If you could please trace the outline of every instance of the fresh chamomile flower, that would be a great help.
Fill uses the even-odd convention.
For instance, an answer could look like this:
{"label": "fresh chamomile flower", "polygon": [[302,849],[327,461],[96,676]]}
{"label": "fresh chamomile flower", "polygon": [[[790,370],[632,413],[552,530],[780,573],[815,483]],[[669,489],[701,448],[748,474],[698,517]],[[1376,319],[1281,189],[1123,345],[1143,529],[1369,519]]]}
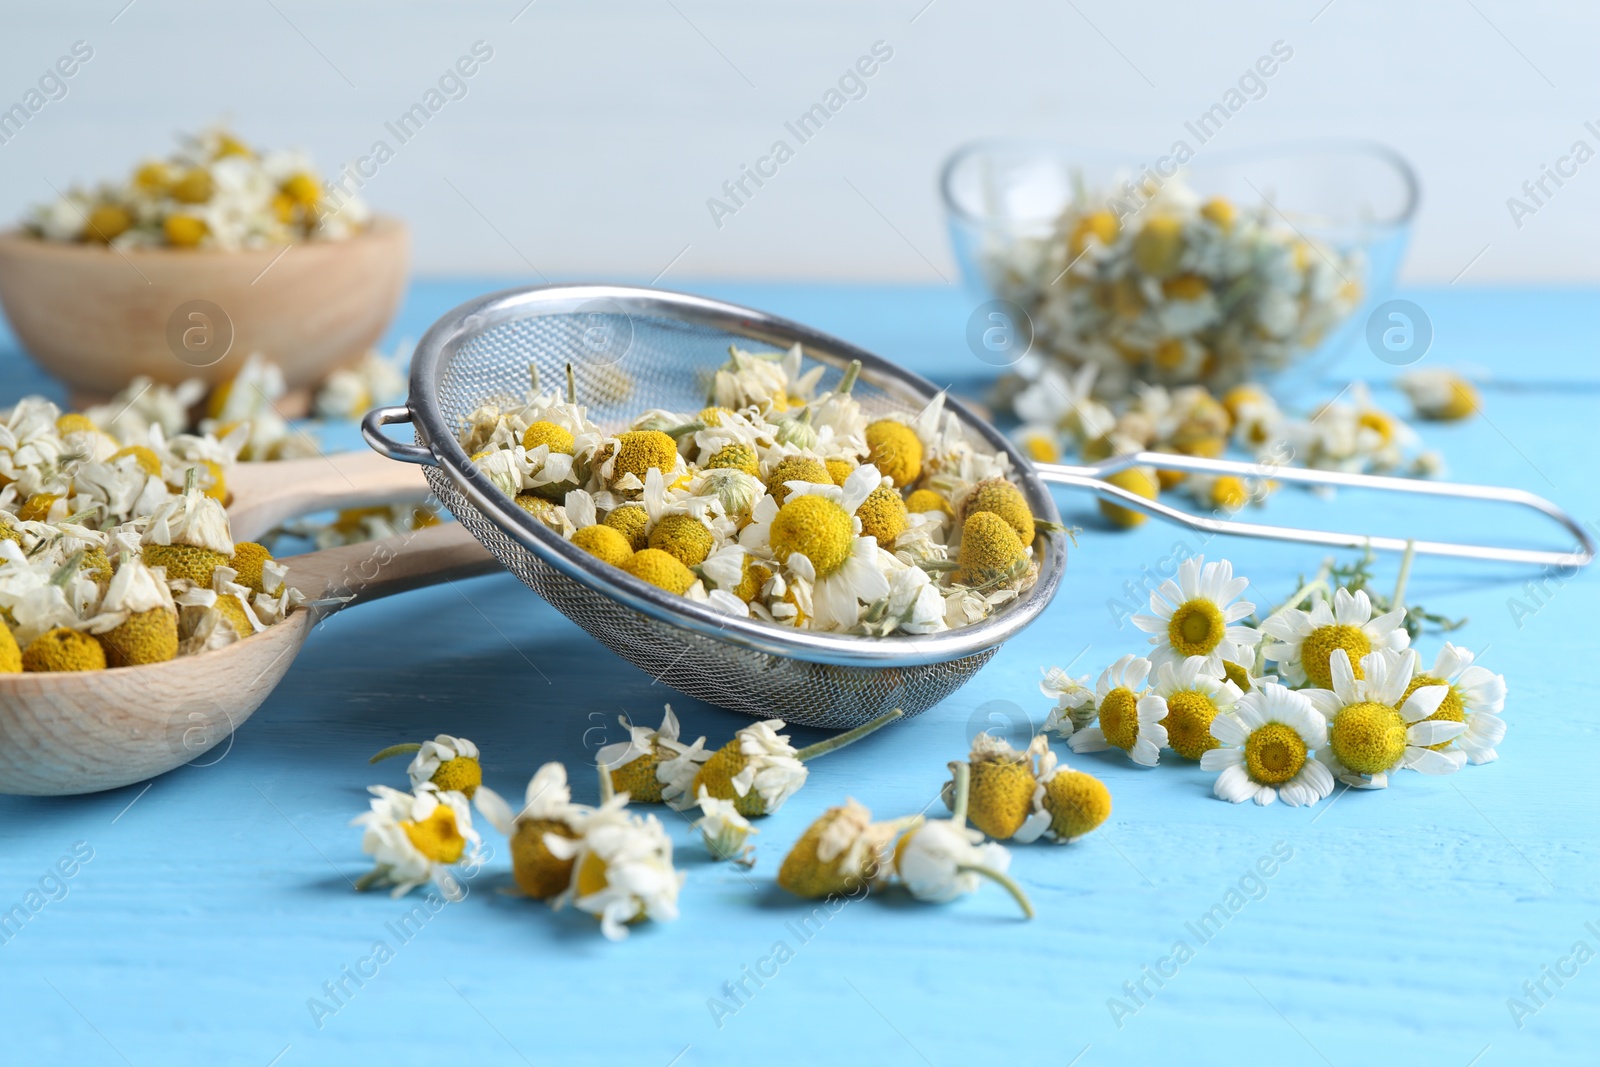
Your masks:
{"label": "fresh chamomile flower", "polygon": [[1289,806],[1310,806],[1332,793],[1334,778],[1326,765],[1311,756],[1313,752],[1323,749],[1327,742],[1327,722],[1307,695],[1276,684],[1264,683],[1243,696],[1231,713],[1217,716],[1209,729],[1220,744],[1200,757],[1201,769],[1220,772],[1214,786],[1215,796],[1237,804],[1249,798],[1264,806],[1280,798]]}
{"label": "fresh chamomile flower", "polygon": [[1374,617],[1370,600],[1365,590],[1349,591],[1341,587],[1335,591],[1333,601],[1318,600],[1309,612],[1294,608],[1282,609],[1262,623],[1261,633],[1274,640],[1265,647],[1265,657],[1275,662],[1282,676],[1293,686],[1310,685],[1325,690],[1333,688],[1331,660],[1336,651],[1344,651],[1358,681],[1361,677],[1366,656],[1373,651],[1406,649],[1410,637],[1403,625],[1406,612],[1403,606]]}
{"label": "fresh chamomile flower", "polygon": [[1203,556],[1194,556],[1181,563],[1176,581],[1166,580],[1150,596],[1150,614],[1136,614],[1131,619],[1139,629],[1151,634],[1150,643],[1154,648],[1149,660],[1157,667],[1165,663],[1177,664],[1194,655],[1207,658],[1211,672],[1221,675],[1223,661],[1243,662],[1262,635],[1251,627],[1231,625],[1253,613],[1254,603],[1237,600],[1250,585],[1247,578],[1233,576],[1231,561],[1223,560],[1205,565]]}
{"label": "fresh chamomile flower", "polygon": [[632,725],[625,717],[619,716],[619,721],[629,732],[629,740],[605,746],[596,753],[596,762],[604,772],[609,771],[613,788],[619,792],[627,792],[635,803],[667,803],[682,811],[694,805],[687,791],[700,767],[711,755],[705,748],[705,739],[703,735],[690,744],[679,742],[680,725],[670,705],[666,705],[662,725],[655,730]]}
{"label": "fresh chamomile flower", "polygon": [[702,786],[697,802],[703,816],[693,824],[700,832],[707,849],[714,859],[730,861],[747,868],[754,865],[753,846],[746,843],[750,836],[759,833],[737,809],[734,803],[710,796]]}
{"label": "fresh chamomile flower", "polygon": [[1385,788],[1390,774],[1403,767],[1434,775],[1452,774],[1466,763],[1466,753],[1447,747],[1466,730],[1466,723],[1432,719],[1451,690],[1445,684],[1411,688],[1417,658],[1408,650],[1381,649],[1363,656],[1357,676],[1345,648],[1336,648],[1331,658],[1332,689],[1309,689],[1302,692],[1328,721],[1328,745],[1317,748],[1316,757],[1341,781],[1358,788]]}
{"label": "fresh chamomile flower", "polygon": [[813,622],[818,628],[839,630],[853,627],[860,619],[859,601],[870,603],[888,596],[890,590],[874,538],[861,536],[857,510],[880,485],[883,476],[870,464],[853,470],[844,487],[792,481],[785,484],[790,494],[781,506],[772,496],[763,497],[753,510],[752,522],[741,535],[741,543],[755,551],[765,547],[777,561],[799,571],[812,582]]}
{"label": "fresh chamomile flower", "polygon": [[369,810],[350,824],[364,827],[362,851],[374,857],[375,867],[357,882],[358,889],[393,885],[393,896],[399,897],[425,882],[432,881],[447,900],[458,900],[466,895],[450,869],[462,861],[475,859],[482,841],[474,829],[467,799],[458,792],[439,792],[429,784],[414,794],[375,784],[368,789],[373,795]]}
{"label": "fresh chamomile flower", "polygon": [[1054,733],[1064,739],[1093,722],[1096,714],[1096,691],[1089,683],[1090,675],[1074,679],[1059,667],[1042,668],[1044,676],[1039,687],[1042,694],[1055,699],[1055,705],[1050,711],[1042,729],[1043,733]]}
{"label": "fresh chamomile flower", "polygon": [[1167,729],[1168,744],[1178,756],[1198,761],[1205,752],[1218,745],[1209,728],[1219,714],[1229,714],[1242,696],[1241,688],[1212,670],[1211,660],[1203,656],[1192,656],[1177,664],[1169,660],[1160,664],[1149,695],[1164,702],[1166,713],[1160,724]]}
{"label": "fresh chamomile flower", "polygon": [[904,715],[898,707],[860,726],[802,749],[796,749],[780,731],[785,723],[778,719],[756,722],[738,731],[734,739],[715,752],[699,769],[690,787],[697,797],[702,789],[717,799],[734,802],[739,813],[748,817],[772,814],[805,783],[808,773],[805,762],[851,744]]}
{"label": "fresh chamomile flower", "polygon": [[488,786],[480,786],[473,801],[480,813],[510,841],[514,878],[520,890],[533,899],[550,900],[565,891],[572,881],[574,865],[571,855],[558,855],[549,848],[551,839],[571,840],[579,836],[575,823],[591,809],[572,803],[565,767],[556,761],[540,766],[526,787],[523,808],[514,814],[505,800]]}
{"label": "fresh chamomile flower", "polygon": [[1035,915],[1027,896],[1007,874],[1011,858],[1008,849],[996,842],[985,842],[982,831],[966,825],[970,796],[970,769],[967,764],[955,763],[951,820],[915,820],[902,836],[893,851],[893,870],[915,899],[942,904],[977,891],[983,879],[993,880],[1008,890],[1027,919]]}
{"label": "fresh chamomile flower", "polygon": [[654,814],[641,818],[627,809],[628,795],[619,793],[574,820],[577,838],[548,836],[546,842],[553,856],[572,860],[574,867],[571,884],[553,903],[557,909],[569,904],[600,919],[602,933],[613,942],[628,937],[627,925],[644,920],[671,921],[678,918],[678,896],[686,876],[672,867],[672,841]]}
{"label": "fresh chamomile flower", "polygon": [[1160,723],[1167,713],[1165,702],[1142,689],[1152,667],[1149,660],[1129,654],[1120,658],[1102,673],[1096,684],[1095,705],[1098,723],[1075,732],[1068,739],[1069,746],[1077,753],[1104,751],[1113,748],[1124,750],[1134,762],[1144,766],[1154,766],[1158,763],[1160,750],[1168,741],[1167,729]]}
{"label": "fresh chamomile flower", "polygon": [[1103,782],[1089,774],[1069,769],[1053,752],[1042,746],[1037,753],[1036,782],[1029,817],[1013,838],[1020,843],[1030,843],[1041,838],[1058,843],[1070,843],[1099,827],[1111,813],[1111,795]]}
{"label": "fresh chamomile flower", "polygon": [[873,823],[869,809],[847,797],[844,804],[830,808],[807,828],[784,859],[777,876],[777,882],[784,889],[802,898],[813,899],[837,895],[853,895],[864,886],[875,887],[887,882],[891,868],[890,845],[911,820]]}
{"label": "fresh chamomile flower", "polygon": [[440,733],[430,742],[396,744],[375,754],[368,762],[373,763],[401,754],[415,754],[407,770],[413,790],[419,789],[427,782],[442,792],[458,791],[471,800],[482,783],[482,771],[478,749],[471,741]]}
{"label": "fresh chamomile flower", "polygon": [[1466,723],[1466,729],[1452,744],[1466,754],[1469,762],[1479,765],[1497,760],[1496,747],[1505,736],[1506,725],[1501,717],[1507,692],[1504,677],[1474,663],[1475,656],[1471,651],[1447,642],[1439,652],[1432,668],[1427,673],[1414,675],[1405,693],[1408,698],[1417,690],[1429,686],[1445,685],[1449,690],[1431,719]]}

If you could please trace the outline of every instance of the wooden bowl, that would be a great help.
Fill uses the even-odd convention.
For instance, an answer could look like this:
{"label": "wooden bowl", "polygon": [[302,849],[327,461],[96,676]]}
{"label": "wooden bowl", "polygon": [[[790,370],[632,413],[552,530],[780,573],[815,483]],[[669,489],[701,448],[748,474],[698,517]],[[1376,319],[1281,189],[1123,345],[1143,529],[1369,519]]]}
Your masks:
{"label": "wooden bowl", "polygon": [[43,369],[69,386],[75,407],[105,400],[139,374],[172,385],[195,376],[215,385],[232,377],[249,354],[258,353],[280,367],[291,390],[308,390],[337,368],[352,363],[377,342],[399,305],[407,274],[409,234],[401,220],[377,216],[366,230],[350,239],[240,251],[159,249],[119,251],[103,246],[50,242],[16,231],[0,233],[0,302],[21,344]]}

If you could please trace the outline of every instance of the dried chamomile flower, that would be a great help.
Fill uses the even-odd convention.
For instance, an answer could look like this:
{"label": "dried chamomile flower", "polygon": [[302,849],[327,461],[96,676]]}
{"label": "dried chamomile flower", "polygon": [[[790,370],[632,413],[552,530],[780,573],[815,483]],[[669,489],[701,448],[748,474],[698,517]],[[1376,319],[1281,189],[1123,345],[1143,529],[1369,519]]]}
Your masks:
{"label": "dried chamomile flower", "polygon": [[220,502],[199,490],[196,485],[196,468],[190,467],[184,493],[173,498],[156,511],[145,530],[142,539],[144,561],[152,567],[163,567],[168,582],[185,581],[202,588],[210,588],[215,568],[228,564],[235,551],[226,512]]}
{"label": "dried chamomile flower", "polygon": [[977,483],[962,499],[959,515],[963,522],[972,514],[978,512],[991,512],[1001,517],[1012,527],[1022,545],[1027,546],[1033,543],[1035,535],[1035,522],[1025,496],[1015,484],[1003,477],[994,477]]}
{"label": "dried chamomile flower", "polygon": [[1165,703],[1142,688],[1150,672],[1150,661],[1130,654],[1122,657],[1104,671],[1097,682],[1095,696],[1098,723],[1075,732],[1067,740],[1076,753],[1104,751],[1113,748],[1124,750],[1134,762],[1144,766],[1154,766],[1158,763],[1160,750],[1168,741],[1167,729],[1161,723],[1167,712]]}
{"label": "dried chamomile flower", "polygon": [[1169,745],[1177,755],[1190,760],[1199,760],[1205,752],[1219,745],[1209,729],[1217,715],[1231,713],[1242,694],[1236,685],[1213,672],[1211,660],[1203,656],[1192,656],[1178,663],[1169,660],[1160,664],[1156,672],[1156,684],[1148,691],[1151,697],[1161,701],[1167,712],[1159,722],[1167,731]]}
{"label": "dried chamomile flower", "polygon": [[1017,835],[1034,812],[1033,799],[1038,784],[1035,769],[1036,758],[1048,750],[1044,735],[1035,736],[1027,749],[1019,751],[1002,738],[985,732],[974,737],[967,763],[951,762],[952,779],[944,785],[943,799],[954,812],[958,793],[957,787],[961,769],[965,767],[970,778],[970,802],[965,815],[980,832],[999,840],[1005,840]]}
{"label": "dried chamomile flower", "polygon": [[1165,663],[1179,664],[1191,656],[1206,657],[1209,672],[1221,676],[1224,660],[1239,663],[1252,659],[1251,651],[1262,636],[1259,630],[1234,624],[1254,613],[1255,604],[1237,599],[1250,587],[1248,578],[1233,576],[1231,561],[1223,560],[1206,564],[1202,555],[1183,560],[1176,581],[1166,580],[1150,595],[1150,613],[1131,616],[1136,627],[1152,635],[1150,661],[1156,668]]}
{"label": "dried chamomile flower", "polygon": [[955,762],[951,820],[914,821],[897,843],[892,856],[894,872],[912,895],[922,901],[944,903],[977,891],[982,878],[994,881],[1007,890],[1020,907],[1026,920],[1034,918],[1033,906],[1019,885],[1007,875],[1011,854],[997,842],[985,842],[981,831],[966,826],[969,797],[969,767]]}
{"label": "dried chamomile flower", "polygon": [[1013,838],[1020,843],[1029,843],[1040,838],[1058,843],[1070,843],[1099,827],[1110,816],[1111,796],[1103,782],[1089,774],[1071,770],[1051,751],[1045,749],[1037,753],[1037,785],[1029,818]]}
{"label": "dried chamomile flower", "polygon": [[[1501,717],[1507,692],[1504,677],[1474,663],[1475,656],[1470,650],[1445,642],[1429,672],[1415,674],[1403,695],[1408,698],[1419,689],[1430,686],[1445,685],[1449,690],[1431,719],[1438,721],[1465,722],[1466,730],[1442,747],[1454,747],[1464,752],[1471,763],[1478,765],[1497,760],[1496,746],[1504,739],[1506,725]],[[1408,650],[1414,657],[1416,650]]]}
{"label": "dried chamomile flower", "polygon": [[785,857],[777,876],[778,885],[795,895],[810,899],[839,895],[854,895],[864,887],[879,886],[888,880],[891,870],[890,846],[909,820],[874,824],[868,809],[848,797],[844,804],[829,809],[809,826]]}
{"label": "dried chamomile flower", "polygon": [[1411,638],[1404,626],[1406,610],[1402,606],[1376,617],[1366,590],[1349,591],[1341,587],[1335,591],[1331,604],[1326,599],[1317,600],[1309,612],[1291,607],[1282,609],[1264,621],[1260,632],[1273,640],[1264,649],[1265,658],[1276,663],[1281,674],[1292,686],[1311,685],[1322,690],[1333,688],[1331,660],[1335,653],[1343,650],[1357,680],[1361,679],[1366,656],[1373,651],[1406,649]]}
{"label": "dried chamomile flower", "polygon": [[28,672],[89,671],[106,669],[107,662],[103,646],[93,637],[79,630],[59,625],[47,631],[32,640],[21,652],[21,669]]}
{"label": "dried chamomile flower", "polygon": [[179,648],[177,607],[167,586],[138,556],[128,555],[123,558],[111,580],[100,608],[101,616],[91,628],[104,648],[108,666],[119,667],[164,662],[177,656]]}
{"label": "dried chamomile flower", "polygon": [[1328,721],[1328,745],[1317,749],[1316,756],[1337,779],[1357,788],[1386,788],[1391,773],[1406,767],[1431,775],[1453,774],[1466,763],[1466,753],[1447,745],[1466,731],[1466,723],[1432,718],[1451,692],[1447,684],[1412,688],[1416,657],[1405,651],[1382,649],[1362,657],[1358,676],[1344,648],[1337,648],[1332,655],[1333,689],[1310,689],[1301,691]]}
{"label": "dried chamomile flower", "polygon": [[701,766],[690,788],[697,797],[703,788],[712,797],[733,802],[740,814],[750,817],[772,814],[805,783],[808,773],[805,762],[846,746],[904,715],[902,709],[894,709],[860,726],[802,749],[795,749],[780,731],[785,724],[780,720],[761,721],[741,729],[734,739],[718,750]]}
{"label": "dried chamomile flower", "polygon": [[612,786],[618,792],[626,792],[635,803],[667,803],[682,811],[694,805],[689,788],[701,766],[711,755],[705,748],[705,737],[699,737],[691,745],[680,742],[680,725],[670,705],[666,705],[662,725],[655,730],[632,725],[624,716],[618,720],[629,732],[629,740],[605,746],[596,753],[596,762],[604,774],[609,770]]}
{"label": "dried chamomile flower", "polygon": [[478,748],[469,740],[441,734],[432,740],[420,743],[402,743],[381,750],[368,761],[373,764],[397,755],[415,754],[407,771],[413,789],[420,789],[424,783],[430,783],[442,792],[458,791],[471,800],[482,783],[482,771]]}
{"label": "dried chamomile flower", "polygon": [[510,841],[514,879],[522,893],[536,900],[551,900],[567,890],[573,879],[574,863],[572,855],[564,850],[559,854],[551,849],[551,842],[558,839],[570,841],[578,837],[577,821],[593,809],[573,804],[564,766],[556,761],[541,766],[527,784],[523,807],[514,814],[505,800],[489,787],[480,785],[473,800],[478,811]]}
{"label": "dried chamomile flower", "polygon": [[1468,418],[1477,412],[1482,404],[1477,387],[1457,373],[1443,368],[1423,368],[1406,372],[1398,378],[1396,383],[1410,400],[1417,415],[1421,418],[1444,421],[1454,421]]}
{"label": "dried chamomile flower", "polygon": [[1096,695],[1087,675],[1075,679],[1058,667],[1042,668],[1044,676],[1039,689],[1044,696],[1054,698],[1056,703],[1049,713],[1042,729],[1043,733],[1054,733],[1064,739],[1093,722],[1096,714]]}
{"label": "dried chamomile flower", "polygon": [[733,803],[710,796],[702,787],[699,793],[697,803],[703,814],[693,825],[701,834],[707,850],[715,859],[730,861],[747,868],[754,865],[753,846],[746,843],[750,836],[759,833],[737,809]]}
{"label": "dried chamomile flower", "polygon": [[467,800],[460,792],[439,792],[429,784],[414,794],[375,784],[368,789],[373,795],[369,810],[350,824],[364,827],[362,850],[373,857],[376,866],[356,883],[361,890],[377,886],[393,886],[393,896],[400,897],[421,884],[432,881],[446,900],[458,900],[466,895],[451,869],[464,860],[475,861],[482,841],[473,827]]}
{"label": "dried chamomile flower", "polygon": [[[628,795],[619,793],[606,799],[601,806],[574,819],[576,839],[550,836],[545,841],[553,856],[574,861],[571,885],[553,902],[557,908],[570,904],[599,918],[603,934],[610,940],[623,940],[628,934],[627,925],[644,920],[671,921],[678,918],[678,896],[686,875],[672,867],[672,841],[654,815],[640,817],[627,810]],[[603,792],[609,776],[602,775]]]}
{"label": "dried chamomile flower", "polygon": [[865,440],[870,452],[868,461],[899,488],[908,488],[916,482],[922,473],[923,445],[915,430],[905,423],[894,419],[881,419],[869,424],[865,430]]}
{"label": "dried chamomile flower", "polygon": [[1218,716],[1210,728],[1220,745],[1201,756],[1201,769],[1220,772],[1214,786],[1215,796],[1237,804],[1250,798],[1263,807],[1280,798],[1289,806],[1311,806],[1331,793],[1335,781],[1327,766],[1311,756],[1327,744],[1327,721],[1305,694],[1266,682],[1245,695],[1230,714]]}
{"label": "dried chamomile flower", "polygon": [[952,576],[954,582],[980,589],[1006,584],[1026,574],[1029,564],[1027,550],[1016,537],[1013,527],[1001,517],[991,512],[979,511],[967,516],[962,528],[962,537],[957,556],[957,567]]}

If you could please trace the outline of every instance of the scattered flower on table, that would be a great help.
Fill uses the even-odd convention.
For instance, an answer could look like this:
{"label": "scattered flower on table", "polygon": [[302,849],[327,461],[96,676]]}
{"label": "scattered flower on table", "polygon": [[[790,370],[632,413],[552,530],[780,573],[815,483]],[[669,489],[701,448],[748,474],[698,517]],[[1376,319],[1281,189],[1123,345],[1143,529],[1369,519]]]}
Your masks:
{"label": "scattered flower on table", "polygon": [[1218,743],[1211,730],[1212,721],[1219,715],[1232,712],[1243,694],[1240,687],[1217,670],[1214,661],[1202,656],[1192,656],[1179,663],[1168,660],[1160,664],[1149,697],[1162,702],[1166,712],[1159,724],[1167,730],[1169,747],[1181,758],[1197,761]]}
{"label": "scattered flower on table", "polygon": [[1213,787],[1216,796],[1237,804],[1250,798],[1263,807],[1280,798],[1289,806],[1310,806],[1332,793],[1334,778],[1327,765],[1312,756],[1327,745],[1327,722],[1307,694],[1265,682],[1244,695],[1230,714],[1218,715],[1209,728],[1220,745],[1204,753],[1199,760],[1203,770],[1220,772]]}
{"label": "scattered flower on table", "polygon": [[654,814],[641,817],[628,810],[626,793],[618,793],[605,800],[600,807],[582,812],[572,822],[575,838],[548,834],[544,843],[553,857],[573,862],[572,881],[553,903],[557,909],[569,904],[600,919],[602,933],[611,941],[626,939],[629,924],[648,919],[659,923],[678,919],[678,896],[686,876],[672,866],[673,843]]}
{"label": "scattered flower on table", "polygon": [[970,770],[967,764],[952,764],[951,802],[952,816],[949,820],[924,820],[919,816],[906,823],[902,838],[892,852],[893,872],[915,899],[943,904],[978,890],[982,879],[994,880],[1009,892],[1028,920],[1034,917],[1032,905],[1022,888],[1007,874],[1011,858],[1007,849],[996,842],[985,842],[983,832],[966,825],[970,796]]}
{"label": "scattered flower on table", "polygon": [[522,893],[533,899],[549,901],[563,893],[573,881],[574,865],[571,854],[551,849],[554,841],[575,839],[579,834],[578,823],[593,809],[572,803],[565,767],[559,761],[542,765],[529,780],[521,810],[514,813],[504,798],[487,786],[479,786],[473,802],[485,819],[509,839],[515,880]]}
{"label": "scattered flower on table", "polygon": [[1351,593],[1342,587],[1334,591],[1332,602],[1319,598],[1308,612],[1289,606],[1263,621],[1261,632],[1272,640],[1265,649],[1265,656],[1276,663],[1279,673],[1292,685],[1310,684],[1321,689],[1332,689],[1332,656],[1338,651],[1344,651],[1357,679],[1361,678],[1366,655],[1373,651],[1406,649],[1411,638],[1404,626],[1406,612],[1403,606],[1375,616],[1369,596],[1364,589]]}
{"label": "scattered flower on table", "polygon": [[1089,683],[1090,675],[1074,678],[1058,667],[1041,668],[1045,678],[1040,683],[1040,690],[1045,696],[1054,698],[1056,702],[1048,714],[1041,732],[1055,734],[1063,739],[1069,738],[1074,732],[1087,726],[1094,721],[1096,714],[1096,691]]}
{"label": "scattered flower on table", "polygon": [[731,861],[745,867],[754,866],[753,846],[746,843],[749,837],[758,833],[732,802],[712,797],[702,788],[699,792],[697,803],[703,814],[694,824],[701,834],[707,850],[715,859]]}
{"label": "scattered flower on table", "polygon": [[596,764],[609,771],[615,790],[628,793],[634,803],[667,803],[680,811],[695,806],[689,790],[700,768],[712,755],[706,751],[704,735],[689,745],[679,741],[680,725],[670,705],[666,705],[662,725],[655,730],[632,725],[625,717],[619,716],[619,723],[629,731],[629,740],[602,747],[596,755]]}
{"label": "scattered flower on table", "polygon": [[1502,717],[1507,691],[1504,677],[1475,664],[1475,655],[1469,650],[1446,642],[1439,652],[1431,669],[1425,673],[1416,673],[1406,691],[1406,698],[1422,687],[1441,685],[1448,686],[1448,691],[1432,719],[1465,722],[1467,729],[1452,742],[1475,765],[1489,763],[1499,758],[1495,747],[1503,740],[1507,726]]}
{"label": "scattered flower on table", "polygon": [[1431,775],[1452,774],[1466,764],[1466,753],[1449,745],[1468,729],[1465,723],[1434,718],[1451,689],[1444,684],[1412,688],[1416,657],[1408,651],[1381,649],[1361,657],[1359,677],[1345,648],[1336,648],[1331,658],[1332,689],[1304,689],[1304,694],[1328,721],[1328,745],[1316,754],[1338,780],[1359,788],[1385,788],[1393,772],[1406,767]]}
{"label": "scattered flower on table", "polygon": [[467,799],[459,792],[440,792],[429,783],[413,794],[379,785],[371,786],[370,810],[354,819],[351,824],[363,827],[362,851],[374,857],[375,867],[358,881],[357,889],[391,885],[396,898],[427,882],[433,882],[446,900],[461,900],[466,894],[452,870],[460,863],[477,861],[481,840],[473,825]]}
{"label": "scattered flower on table", "polygon": [[1127,653],[1101,673],[1096,685],[1095,706],[1097,723],[1074,732],[1068,739],[1069,746],[1077,753],[1099,752],[1114,748],[1124,751],[1134,762],[1147,767],[1155,767],[1159,761],[1160,750],[1168,743],[1167,728],[1160,723],[1167,713],[1165,703],[1145,690],[1145,683],[1151,669],[1150,660]]}
{"label": "scattered flower on table", "polygon": [[904,715],[902,709],[894,709],[864,724],[802,749],[796,749],[781,731],[785,723],[776,719],[757,722],[738,731],[734,739],[712,754],[697,770],[690,787],[697,797],[702,789],[717,799],[733,802],[741,816],[756,817],[774,813],[805,784],[808,774],[805,762],[851,744]]}
{"label": "scattered flower on table", "polygon": [[1255,644],[1261,639],[1261,632],[1249,626],[1235,625],[1255,612],[1255,604],[1238,599],[1250,587],[1248,578],[1233,576],[1231,561],[1223,560],[1206,564],[1203,556],[1193,556],[1180,563],[1176,581],[1167,579],[1150,596],[1150,614],[1136,614],[1131,619],[1139,629],[1152,635],[1148,642],[1154,647],[1148,658],[1155,668],[1167,663],[1179,664],[1190,657],[1205,657],[1210,672],[1221,675],[1225,661],[1240,664],[1252,657]]}
{"label": "scattered flower on table", "polygon": [[1034,798],[1038,785],[1035,763],[1037,757],[1048,748],[1044,735],[1036,735],[1025,749],[1018,750],[1002,737],[987,733],[974,736],[966,762],[950,762],[951,780],[945,783],[942,795],[947,807],[954,811],[957,803],[959,782],[964,775],[970,783],[964,818],[985,835],[1002,841],[1015,837],[1033,819],[1036,825],[1048,825],[1049,817],[1035,810]]}
{"label": "scattered flower on table", "polygon": [[1458,373],[1444,368],[1421,368],[1408,371],[1399,376],[1396,383],[1410,400],[1417,415],[1421,418],[1442,421],[1454,421],[1468,418],[1478,412],[1481,406],[1481,398],[1477,388]]}
{"label": "scattered flower on table", "polygon": [[1036,785],[1029,817],[1013,838],[1022,844],[1041,839],[1063,844],[1073,842],[1099,827],[1111,813],[1111,795],[1103,782],[1089,774],[1072,770],[1047,748],[1037,752]]}
{"label": "scattered flower on table", "polygon": [[376,763],[396,755],[415,754],[407,770],[413,790],[420,789],[424,783],[430,783],[441,791],[458,791],[471,800],[482,783],[482,770],[477,746],[469,740],[439,733],[433,740],[417,743],[404,743],[391,746],[372,756],[368,763]]}
{"label": "scattered flower on table", "polygon": [[777,876],[778,885],[803,898],[821,898],[835,895],[848,896],[886,884],[892,870],[891,846],[906,824],[905,820],[873,824],[869,810],[848,797],[842,805],[829,808],[807,828],[784,859]]}

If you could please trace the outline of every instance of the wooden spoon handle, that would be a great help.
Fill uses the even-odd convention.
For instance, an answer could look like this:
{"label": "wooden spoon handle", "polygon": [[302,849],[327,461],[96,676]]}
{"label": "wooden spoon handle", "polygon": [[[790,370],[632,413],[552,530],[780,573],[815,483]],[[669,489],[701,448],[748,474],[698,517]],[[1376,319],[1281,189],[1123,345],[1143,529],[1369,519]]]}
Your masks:
{"label": "wooden spoon handle", "polygon": [[380,540],[324,550],[282,560],[288,567],[287,583],[313,601],[332,601],[317,606],[323,614],[428,585],[480,576],[501,571],[501,565],[460,523],[447,523]]}
{"label": "wooden spoon handle", "polygon": [[287,519],[325,509],[361,507],[424,500],[430,489],[417,466],[394,463],[373,452],[346,452],[294,460],[234,464],[229,473],[229,487],[234,497],[228,510],[235,541],[252,541]]}

